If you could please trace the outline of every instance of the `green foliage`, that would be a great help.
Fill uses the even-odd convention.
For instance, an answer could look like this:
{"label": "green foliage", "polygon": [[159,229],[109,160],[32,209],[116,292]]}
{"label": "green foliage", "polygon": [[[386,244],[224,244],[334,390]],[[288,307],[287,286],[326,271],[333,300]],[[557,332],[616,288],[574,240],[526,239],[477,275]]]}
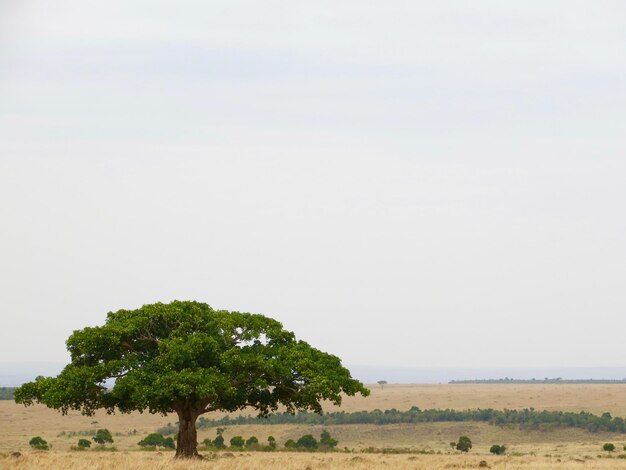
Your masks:
{"label": "green foliage", "polygon": [[336,447],[338,443],[337,439],[332,438],[329,432],[325,430],[323,430],[320,436],[320,443],[319,441],[320,447],[321,447],[325,449],[332,449]]}
{"label": "green foliage", "polygon": [[138,442],[138,445],[145,448],[150,447],[160,447],[164,448],[175,449],[175,445],[174,441],[172,437],[165,437],[158,433],[151,433],[142,440]]}
{"label": "green foliage", "polygon": [[276,449],[277,445],[276,440],[273,436],[269,435],[267,439],[268,441],[268,446],[270,450],[272,450]]}
{"label": "green foliage", "polygon": [[472,443],[470,438],[466,436],[461,436],[458,441],[456,445],[456,449],[463,452],[469,452],[469,451],[472,447]]}
{"label": "green foliage", "polygon": [[259,442],[257,437],[253,436],[246,440],[245,445],[246,448],[258,448],[259,446]]}
{"label": "green foliage", "polygon": [[[339,406],[343,395],[368,395],[369,391],[342,366],[339,357],[323,352],[296,338],[277,321],[260,315],[213,309],[204,303],[175,301],[168,304],[156,303],[133,310],[110,312],[104,325],[76,330],[66,342],[72,360],[57,377],[39,377],[15,390],[14,401],[28,406],[38,402],[65,413],[71,410],[79,410],[86,415],[91,415],[98,409],[128,413],[135,410],[164,414],[178,412],[181,429],[189,429],[188,420],[195,421],[198,409],[201,413],[219,410],[233,412],[250,406],[258,410],[260,416],[266,416],[282,406],[291,414],[300,409],[321,413],[324,400]],[[196,456],[194,434],[178,432],[186,445],[181,445],[184,456]],[[114,385],[109,389],[106,382],[115,378]]]}
{"label": "green foliage", "polygon": [[300,449],[304,449],[311,450],[316,449],[318,446],[318,442],[310,433],[299,438],[296,443],[296,447]]}
{"label": "green foliage", "polygon": [[230,439],[230,445],[233,447],[241,448],[244,447],[245,443],[245,441],[243,437],[241,436],[234,436],[234,437]]}
{"label": "green foliage", "polygon": [[35,436],[30,439],[29,444],[33,449],[42,450],[48,450],[49,446],[46,440],[45,440],[39,436]]}
{"label": "green foliage", "polygon": [[225,445],[225,441],[224,437],[220,434],[218,434],[211,444],[216,448],[219,449],[226,447]]}
{"label": "green foliage", "polygon": [[97,429],[95,436],[91,439],[95,442],[101,445],[105,445],[107,443],[113,443],[113,438],[109,430],[107,429]]}
{"label": "green foliage", "polygon": [[497,455],[501,455],[505,454],[506,450],[506,446],[504,445],[499,445],[495,444],[491,446],[490,451],[492,454]]}
{"label": "green foliage", "polygon": [[218,426],[253,424],[296,424],[328,426],[333,425],[366,424],[384,425],[393,424],[431,422],[485,422],[493,425],[507,427],[516,426],[522,429],[533,430],[547,430],[559,428],[581,428],[593,433],[604,432],[626,433],[626,427],[624,419],[620,417],[604,417],[585,412],[539,411],[533,409],[513,410],[478,409],[468,410],[438,409],[421,409],[415,406],[404,412],[396,409],[348,412],[343,411],[319,414],[304,411],[296,414],[286,413],[277,413],[262,419],[251,416],[240,415],[233,417],[227,415],[215,421],[201,417],[198,422],[198,428],[206,428]]}
{"label": "green foliage", "polygon": [[[127,412],[146,409],[153,413],[175,412],[178,403],[190,402],[194,405],[209,402],[202,409],[235,411],[252,404],[263,416],[283,405],[290,411],[305,409],[321,412],[320,401],[327,400],[335,404],[341,404],[341,395],[368,394],[368,390],[358,381],[352,378],[336,356],[324,353],[295,338],[294,334],[283,329],[279,322],[261,315],[215,310],[203,303],[175,301],[169,304],[146,305],[136,310],[123,310],[108,314],[105,325],[75,331],[66,342],[72,361],[56,378],[38,377],[35,381],[23,385],[15,391],[15,401],[28,405],[38,401],[66,413],[72,408],[90,416],[98,408]],[[104,381],[117,377],[112,389],[108,390]]]}
{"label": "green foliage", "polygon": [[602,447],[603,450],[608,452],[612,452],[615,451],[615,445],[611,443],[605,443]]}
{"label": "green foliage", "polygon": [[87,439],[86,439],[83,438],[78,440],[77,447],[82,449],[86,449],[91,447],[91,442]]}
{"label": "green foliage", "polygon": [[296,443],[293,439],[289,439],[285,442],[284,446],[285,448],[290,449],[295,449],[296,447]]}

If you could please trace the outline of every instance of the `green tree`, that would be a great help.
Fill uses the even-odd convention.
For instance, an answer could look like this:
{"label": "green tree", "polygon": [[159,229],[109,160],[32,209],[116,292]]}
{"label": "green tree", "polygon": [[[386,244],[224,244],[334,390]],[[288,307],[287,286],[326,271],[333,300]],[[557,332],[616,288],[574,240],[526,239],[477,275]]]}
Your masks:
{"label": "green tree", "polygon": [[269,448],[272,450],[276,449],[277,445],[276,440],[273,436],[269,435],[267,439]]}
{"label": "green tree", "polygon": [[212,445],[217,449],[221,449],[225,447],[225,443],[224,445],[225,440],[223,436],[223,432],[225,431],[225,428],[219,427],[216,430],[216,438],[212,441]]}
{"label": "green tree", "polygon": [[329,432],[325,430],[323,430],[320,436],[320,440],[319,444],[321,448],[328,449],[332,449],[336,447],[338,443],[337,439],[332,438]]}
{"label": "green tree", "polygon": [[113,439],[112,435],[108,429],[100,429],[96,431],[96,435],[92,438],[92,440],[101,445],[105,445],[107,443],[113,443]]}
{"label": "green tree", "polygon": [[233,447],[241,448],[244,447],[245,443],[245,441],[243,437],[241,436],[234,436],[234,437],[230,439],[230,445]]}
{"label": "green tree", "polygon": [[250,448],[255,449],[253,448],[258,448],[259,444],[258,438],[254,437],[256,436],[251,436],[250,438],[246,440],[245,445],[246,448]]}
{"label": "green tree", "polygon": [[36,437],[31,438],[29,442],[30,447],[34,449],[41,450],[48,450],[49,446],[46,440],[45,440],[39,436],[34,436]]}
{"label": "green tree", "polygon": [[456,445],[456,449],[463,452],[468,452],[472,447],[472,443],[470,438],[466,436],[461,436],[458,441]]}
{"label": "green tree", "polygon": [[91,447],[91,442],[87,439],[86,439],[83,438],[78,440],[77,447],[80,449],[87,449]]}
{"label": "green tree", "polygon": [[316,439],[310,434],[309,434],[301,436],[296,443],[296,446],[299,448],[310,450],[316,449],[318,447],[318,443]]}
{"label": "green tree", "polygon": [[[327,401],[340,406],[342,395],[370,394],[360,381],[353,379],[338,357],[322,352],[297,339],[278,322],[262,315],[216,310],[204,303],[175,301],[169,304],[150,304],[135,310],[122,310],[108,314],[105,325],[75,331],[66,342],[72,360],[57,377],[38,377],[35,381],[23,385],[14,392],[15,402],[28,405],[38,402],[65,413],[71,410],[79,410],[86,415],[91,415],[98,409],[128,413],[137,410],[163,414],[176,412],[179,419],[176,457],[197,457],[197,433],[195,423],[200,415],[213,411],[233,412],[248,407],[256,409],[260,416],[266,416],[283,406],[290,413],[300,410],[322,411],[321,401]],[[109,389],[106,382],[115,378],[114,386]]]}
{"label": "green tree", "polygon": [[609,452],[609,453],[614,451],[615,449],[615,445],[611,443],[605,443],[602,448],[605,451]]}
{"label": "green tree", "polygon": [[161,434],[157,433],[151,433],[142,440],[138,442],[138,445],[144,447],[149,447],[164,446],[165,438]]}
{"label": "green tree", "polygon": [[296,448],[296,443],[293,439],[289,439],[285,442],[284,446],[285,448],[290,449]]}
{"label": "green tree", "polygon": [[492,454],[497,455],[503,455],[506,451],[506,446],[504,445],[497,445],[495,444],[491,446],[490,451]]}
{"label": "green tree", "polygon": [[171,449],[175,449],[175,443],[173,438],[172,437],[168,437],[163,439],[162,447]]}

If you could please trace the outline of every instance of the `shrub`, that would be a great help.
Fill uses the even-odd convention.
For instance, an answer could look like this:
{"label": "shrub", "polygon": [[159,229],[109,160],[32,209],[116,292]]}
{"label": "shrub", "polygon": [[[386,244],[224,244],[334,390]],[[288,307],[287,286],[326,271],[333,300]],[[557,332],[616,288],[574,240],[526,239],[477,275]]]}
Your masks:
{"label": "shrub", "polygon": [[472,443],[470,438],[466,436],[461,436],[458,441],[456,445],[456,449],[463,452],[468,452],[472,447]]}
{"label": "shrub", "polygon": [[88,440],[83,438],[78,440],[77,447],[81,449],[85,449],[90,448],[91,444],[92,443]]}
{"label": "shrub", "polygon": [[505,445],[492,445],[490,449],[490,452],[495,455],[502,455],[506,452],[506,448]]}
{"label": "shrub", "polygon": [[215,448],[220,449],[225,448],[226,446],[224,442],[225,442],[225,440],[222,434],[218,434],[214,440],[213,439],[212,444]]}
{"label": "shrub", "polygon": [[41,450],[48,450],[49,448],[48,442],[39,436],[36,436],[31,438],[29,442],[30,447],[34,449]]}
{"label": "shrub", "polygon": [[272,436],[270,435],[267,440],[268,440],[268,445],[271,450],[273,450],[277,448],[276,439]]}
{"label": "shrub", "polygon": [[320,443],[319,441],[320,447],[321,447],[325,449],[332,449],[336,447],[338,443],[337,439],[332,438],[329,432],[325,430],[323,430],[320,436]]}
{"label": "shrub", "polygon": [[310,433],[299,438],[296,444],[297,447],[303,449],[312,450],[317,448],[318,446],[318,442]]}
{"label": "shrub", "polygon": [[605,443],[602,447],[603,450],[609,452],[613,452],[615,449],[615,445],[611,443]]}
{"label": "shrub", "polygon": [[296,442],[292,439],[290,439],[285,442],[284,447],[290,449],[296,448]]}
{"label": "shrub", "polygon": [[103,445],[107,443],[113,443],[113,438],[109,430],[107,429],[98,429],[95,435],[92,439],[92,440],[101,445]]}
{"label": "shrub", "polygon": [[229,440],[232,447],[242,448],[245,444],[245,441],[242,436],[235,436]]}
{"label": "shrub", "polygon": [[157,433],[152,433],[137,443],[142,447],[161,447],[166,448],[175,449],[174,441],[172,437],[164,438],[161,434]]}
{"label": "shrub", "polygon": [[259,448],[259,442],[257,437],[253,436],[248,439],[247,439],[245,443],[245,447],[249,449],[254,449]]}

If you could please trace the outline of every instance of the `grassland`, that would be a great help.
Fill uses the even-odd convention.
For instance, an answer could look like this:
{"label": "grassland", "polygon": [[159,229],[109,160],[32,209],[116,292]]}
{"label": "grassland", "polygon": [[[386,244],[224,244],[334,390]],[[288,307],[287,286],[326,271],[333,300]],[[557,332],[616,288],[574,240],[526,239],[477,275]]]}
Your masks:
{"label": "grassland", "polygon": [[[593,433],[571,428],[549,431],[525,431],[514,428],[502,428],[483,423],[418,423],[380,426],[372,425],[347,425],[326,427],[338,439],[340,448],[347,448],[355,453],[312,454],[274,453],[238,453],[206,462],[184,464],[184,468],[254,469],[261,468],[404,468],[472,468],[484,459],[491,468],[523,469],[538,468],[626,468],[626,459],[608,458],[600,449],[603,442],[614,442],[619,450],[626,444],[626,434]],[[164,416],[135,413],[126,415],[99,413],[89,418],[74,412],[65,417],[40,405],[27,408],[5,400],[0,405],[0,468],[65,468],[69,469],[126,468],[177,468],[179,464],[173,464],[171,452],[140,452],[136,444],[146,434],[177,420],[176,415]],[[425,408],[504,408],[519,409],[529,407],[548,410],[610,412],[616,416],[626,416],[626,385],[474,385],[409,385],[373,386],[371,398],[347,398],[342,409],[348,411],[396,408],[406,409],[413,405]],[[271,433],[281,445],[284,441],[306,433],[319,434],[323,428],[317,426],[289,425],[244,425],[228,427],[225,433],[226,440],[235,435],[256,436],[263,442]],[[88,432],[99,428],[109,428],[114,435],[116,452],[68,452],[81,436],[72,433]],[[405,448],[415,451],[425,450],[440,455],[380,455],[364,454],[359,451],[371,446]],[[470,435],[475,445],[468,457],[450,451],[449,443],[461,435]],[[40,435],[53,445],[50,452],[35,452],[28,449],[28,440],[35,435]],[[492,457],[487,450],[494,443],[507,444],[510,454],[505,457]],[[199,441],[216,436],[213,429],[204,429],[199,432]],[[19,459],[9,455],[15,450],[23,454]]]}

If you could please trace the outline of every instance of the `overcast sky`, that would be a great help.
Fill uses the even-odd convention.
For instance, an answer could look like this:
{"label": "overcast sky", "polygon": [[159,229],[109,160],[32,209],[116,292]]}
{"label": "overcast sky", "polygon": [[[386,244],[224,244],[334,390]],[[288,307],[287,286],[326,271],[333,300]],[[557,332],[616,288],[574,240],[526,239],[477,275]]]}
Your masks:
{"label": "overcast sky", "polygon": [[103,323],[107,312],[159,301],[195,299],[219,308],[262,313],[275,318],[315,346],[338,355],[347,363],[382,366],[449,367],[623,366],[626,325],[626,5],[624,1],[308,1],[64,1],[0,0],[0,356],[4,360],[67,360],[64,341],[73,330]]}

